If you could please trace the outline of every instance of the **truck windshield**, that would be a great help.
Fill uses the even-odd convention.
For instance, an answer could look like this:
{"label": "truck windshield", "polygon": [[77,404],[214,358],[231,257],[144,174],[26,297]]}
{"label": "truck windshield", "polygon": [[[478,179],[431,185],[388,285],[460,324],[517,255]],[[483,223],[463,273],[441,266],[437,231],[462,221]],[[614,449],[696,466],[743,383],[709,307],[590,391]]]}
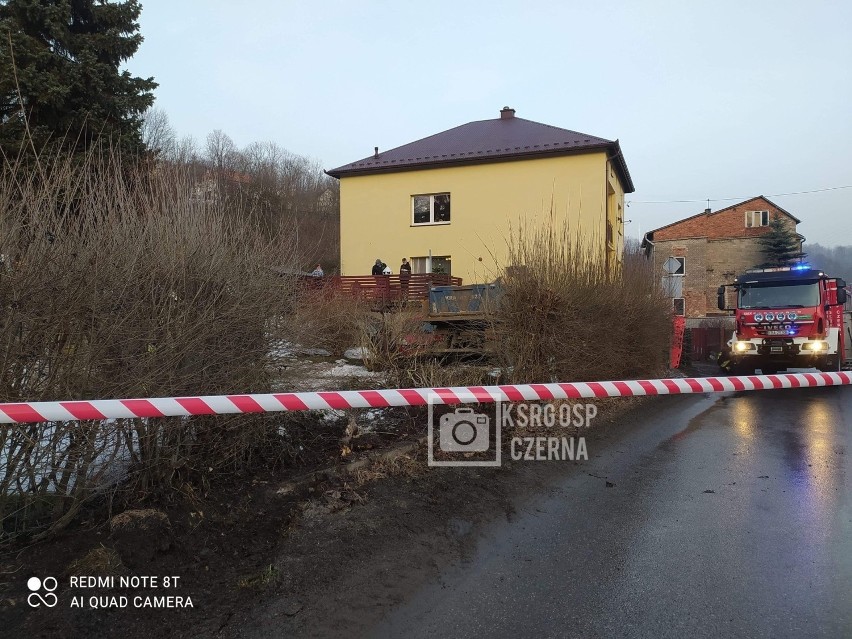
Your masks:
{"label": "truck windshield", "polygon": [[813,307],[819,305],[819,290],[817,282],[797,284],[772,284],[764,285],[760,284],[744,285],[740,288],[738,298],[738,306],[742,309],[764,309]]}

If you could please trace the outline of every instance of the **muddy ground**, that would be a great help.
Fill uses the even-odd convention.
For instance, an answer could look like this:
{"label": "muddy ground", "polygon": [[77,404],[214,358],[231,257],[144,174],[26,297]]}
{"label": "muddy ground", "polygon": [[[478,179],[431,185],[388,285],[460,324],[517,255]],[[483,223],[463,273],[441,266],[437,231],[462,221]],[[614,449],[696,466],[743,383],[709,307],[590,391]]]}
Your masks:
{"label": "muddy ground", "polygon": [[[142,550],[134,556],[123,549],[124,561],[112,551],[117,541],[107,525],[82,521],[50,541],[0,556],[0,635],[38,637],[237,637],[358,635],[383,616],[384,612],[419,586],[438,577],[442,565],[464,561],[472,551],[482,528],[499,518],[512,519],[515,503],[526,495],[541,493],[566,473],[583,472],[583,462],[505,463],[501,468],[427,468],[425,451],[415,432],[400,432],[384,449],[398,452],[337,477],[317,474],[296,482],[279,474],[240,477],[214,488],[205,498],[188,498],[161,509],[168,517],[171,533],[159,529],[130,542]],[[596,446],[638,423],[636,407],[643,406],[642,421],[658,400],[633,398],[605,401],[596,428],[584,431],[592,458]],[[160,588],[69,588],[71,575],[158,576]],[[58,578],[58,605],[51,608],[29,606],[27,580],[32,576]],[[173,595],[191,598],[192,608],[134,608],[134,597]],[[90,610],[90,597],[98,597],[101,605],[121,604],[121,596],[127,597],[128,607]],[[164,576],[179,576],[178,587],[162,588]],[[73,596],[83,596],[83,609],[69,607]],[[601,490],[607,490],[606,478],[600,478]],[[369,584],[372,594],[368,599],[363,593]]]}

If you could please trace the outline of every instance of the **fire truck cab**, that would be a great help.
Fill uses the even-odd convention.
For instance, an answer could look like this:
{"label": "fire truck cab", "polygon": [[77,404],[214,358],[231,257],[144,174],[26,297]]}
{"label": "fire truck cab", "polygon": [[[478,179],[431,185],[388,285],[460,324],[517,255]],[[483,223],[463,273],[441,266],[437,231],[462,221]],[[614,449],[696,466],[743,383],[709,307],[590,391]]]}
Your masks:
{"label": "fire truck cab", "polygon": [[844,312],[847,296],[845,280],[827,277],[824,273],[805,264],[789,267],[751,269],[718,289],[718,305],[721,310],[735,311],[736,329],[719,361],[723,369],[733,374],[752,374],[759,368],[766,375],[790,368],[817,368],[824,371],[839,371],[847,361],[847,345],[850,340],[849,314]]}

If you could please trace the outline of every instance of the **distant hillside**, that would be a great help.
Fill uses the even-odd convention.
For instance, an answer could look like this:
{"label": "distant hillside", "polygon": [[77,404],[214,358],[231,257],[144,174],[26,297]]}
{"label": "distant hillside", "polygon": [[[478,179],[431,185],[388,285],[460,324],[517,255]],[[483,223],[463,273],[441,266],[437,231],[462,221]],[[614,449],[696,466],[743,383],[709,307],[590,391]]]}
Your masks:
{"label": "distant hillside", "polygon": [[803,251],[807,254],[806,261],[813,266],[819,268],[831,277],[842,277],[848,282],[852,282],[852,246],[825,247],[818,244],[806,244]]}

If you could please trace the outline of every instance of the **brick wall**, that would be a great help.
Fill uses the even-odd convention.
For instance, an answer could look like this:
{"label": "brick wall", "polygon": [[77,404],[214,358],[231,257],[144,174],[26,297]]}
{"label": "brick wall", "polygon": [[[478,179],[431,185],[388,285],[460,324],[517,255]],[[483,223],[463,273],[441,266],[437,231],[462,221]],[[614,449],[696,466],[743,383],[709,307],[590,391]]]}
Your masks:
{"label": "brick wall", "polygon": [[783,213],[774,205],[761,197],[715,212],[701,214],[678,222],[654,232],[654,241],[668,240],[699,237],[716,238],[756,237],[765,233],[768,227],[760,227],[746,228],[745,223],[745,212],[753,210],[770,210],[770,217],[779,216],[794,232],[796,228],[795,221],[787,215]]}
{"label": "brick wall", "polygon": [[663,265],[669,257],[686,257],[686,267],[683,282],[683,296],[685,300],[685,312],[687,317],[704,317],[725,314],[717,309],[716,296],[718,286],[731,282],[734,277],[764,261],[758,238],[768,231],[768,227],[746,227],[745,211],[768,210],[771,218],[780,217],[791,230],[796,231],[796,221],[765,198],[759,197],[715,212],[707,212],[681,221],[653,232],[653,253],[655,272],[660,279],[664,276]]}
{"label": "brick wall", "polygon": [[654,248],[654,272],[661,281],[665,274],[663,266],[669,257],[685,257],[685,274],[683,278],[683,296],[685,300],[685,311],[687,317],[693,317],[706,316],[706,297],[704,292],[707,287],[706,270],[706,252],[707,242],[705,238],[663,241],[655,241]]}
{"label": "brick wall", "polygon": [[662,266],[670,256],[686,258],[683,285],[686,317],[703,317],[726,314],[718,310],[716,299],[717,290],[720,285],[729,283],[739,274],[763,261],[760,246],[755,238],[712,239],[705,238],[693,238],[659,241],[655,240],[653,253],[655,274],[661,279],[665,274]]}

